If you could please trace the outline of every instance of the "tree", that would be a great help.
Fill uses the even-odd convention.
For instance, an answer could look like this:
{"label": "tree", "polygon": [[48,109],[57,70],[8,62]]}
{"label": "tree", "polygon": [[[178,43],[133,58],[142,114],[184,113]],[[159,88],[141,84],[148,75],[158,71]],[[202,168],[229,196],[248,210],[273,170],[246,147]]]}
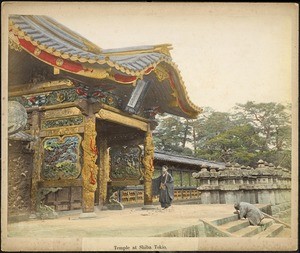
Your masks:
{"label": "tree", "polygon": [[276,165],[279,165],[291,168],[291,104],[285,105],[273,102],[267,103],[255,103],[251,101],[244,104],[237,104],[236,109],[235,107],[236,112],[234,116],[238,122],[243,122],[252,125],[255,129],[255,130],[263,140],[259,148],[261,158],[270,161]]}
{"label": "tree", "polygon": [[198,119],[193,122],[192,125],[194,129],[195,135],[194,133],[195,153],[196,153],[200,150],[205,149],[207,141],[211,139],[225,131],[229,129],[233,126],[233,124],[230,119],[230,114],[228,113],[218,112],[212,111],[210,108],[209,110],[206,114],[202,115],[200,115]]}
{"label": "tree", "polygon": [[277,103],[272,102],[270,103],[259,103],[257,104],[251,101],[244,104],[237,104],[236,108],[236,115],[237,119],[243,122],[248,123],[254,126],[256,130],[264,140],[260,148],[261,151],[266,151],[270,149],[276,148],[278,151],[288,147],[290,144],[290,137],[291,131],[290,120],[291,116],[287,110],[287,106]]}
{"label": "tree", "polygon": [[208,107],[204,108],[204,112],[195,120],[189,120],[170,115],[159,118],[160,123],[154,133],[155,144],[158,149],[176,153],[189,154],[208,160],[224,162],[237,162],[244,165],[254,166],[259,159],[265,160],[274,164],[289,168],[291,167],[291,124],[290,105],[284,105],[276,103],[260,103],[248,102],[245,104],[237,104],[233,113],[217,112]]}
{"label": "tree", "polygon": [[156,149],[165,151],[170,152],[177,153],[192,154],[192,150],[186,146],[188,142],[190,142],[191,129],[189,123],[189,121],[183,118],[178,117],[176,116],[169,115],[165,116],[158,117],[159,122],[160,122],[158,126],[153,133],[154,138],[154,142]]}
{"label": "tree", "polygon": [[[257,161],[259,152],[258,148],[262,140],[259,136],[255,131],[254,127],[249,124],[244,125],[238,125],[234,126],[227,130],[226,130],[210,139],[206,143],[206,153],[208,150],[210,154],[214,154],[211,158],[214,160],[225,162],[237,162],[241,164],[245,164],[253,166],[256,161]],[[205,154],[205,151],[200,151],[197,155]]]}

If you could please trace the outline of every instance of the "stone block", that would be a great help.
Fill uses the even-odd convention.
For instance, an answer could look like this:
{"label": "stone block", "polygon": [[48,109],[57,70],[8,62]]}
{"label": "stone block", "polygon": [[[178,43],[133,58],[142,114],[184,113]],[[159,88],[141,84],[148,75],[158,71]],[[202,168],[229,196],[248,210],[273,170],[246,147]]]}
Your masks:
{"label": "stone block", "polygon": [[81,219],[83,219],[96,218],[97,216],[95,212],[88,212],[84,213],[81,213],[79,217]]}
{"label": "stone block", "polygon": [[238,199],[239,202],[246,202],[251,203],[251,200],[250,191],[244,190],[244,191],[240,193],[240,195]]}
{"label": "stone block", "polygon": [[225,191],[225,200],[226,204],[233,204],[237,202],[237,197],[235,193],[236,192],[231,191],[227,191],[226,193]]}
{"label": "stone block", "polygon": [[254,191],[250,191],[250,203],[253,204],[257,203],[257,201],[256,192]]}
{"label": "stone block", "polygon": [[269,204],[270,202],[270,198],[269,191],[265,190],[261,190],[259,191],[258,192],[258,203],[263,204]]}
{"label": "stone block", "polygon": [[123,204],[121,203],[109,203],[111,204],[107,204],[108,211],[109,210],[123,210],[124,208]]}
{"label": "stone block", "polygon": [[225,192],[221,191],[219,193],[219,200],[220,202],[218,203],[222,204],[226,204],[225,196]]}
{"label": "stone block", "polygon": [[238,191],[235,193],[236,197],[236,202],[243,202],[241,201],[245,202],[249,202],[246,200],[247,196],[243,190],[240,191]]}
{"label": "stone block", "polygon": [[269,197],[270,203],[271,205],[275,205],[276,204],[275,195],[275,194],[273,190],[268,191],[270,192],[270,196]]}
{"label": "stone block", "polygon": [[209,191],[205,191],[203,192],[202,190],[201,194],[200,199],[201,197],[201,204],[211,204],[211,193]]}
{"label": "stone block", "polygon": [[210,203],[213,204],[218,204],[220,203],[219,192],[220,191],[212,191],[210,195],[212,196],[210,196],[211,200]]}
{"label": "stone block", "polygon": [[[158,208],[153,205],[144,205],[142,208],[142,210],[151,210],[156,209]],[[122,209],[117,209],[120,210]],[[124,210],[124,207],[123,208]]]}

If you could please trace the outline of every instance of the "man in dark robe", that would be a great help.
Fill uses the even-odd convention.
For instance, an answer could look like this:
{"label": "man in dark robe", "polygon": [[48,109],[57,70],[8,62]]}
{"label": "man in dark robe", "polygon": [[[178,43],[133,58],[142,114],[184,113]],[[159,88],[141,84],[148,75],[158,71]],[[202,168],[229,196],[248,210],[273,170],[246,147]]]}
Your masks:
{"label": "man in dark robe", "polygon": [[157,178],[152,180],[152,190],[153,195],[159,195],[159,201],[161,205],[162,208],[165,209],[171,206],[172,201],[174,198],[174,182],[173,178],[169,172],[168,174],[168,170],[167,166],[163,166],[162,169],[162,174],[161,176]]}
{"label": "man in dark robe", "polygon": [[234,209],[235,207],[236,211],[235,213],[237,213],[239,217],[239,219],[247,218],[249,221],[251,225],[259,225],[261,221],[264,217],[263,213],[256,207],[253,205],[249,203],[245,202],[242,202],[234,204]]}

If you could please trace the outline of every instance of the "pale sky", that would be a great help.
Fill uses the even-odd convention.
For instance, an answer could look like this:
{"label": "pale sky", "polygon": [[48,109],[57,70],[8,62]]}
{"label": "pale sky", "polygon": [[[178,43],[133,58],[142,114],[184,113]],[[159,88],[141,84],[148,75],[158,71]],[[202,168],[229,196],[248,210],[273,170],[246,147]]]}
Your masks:
{"label": "pale sky", "polygon": [[38,14],[50,16],[104,49],[156,44],[171,43],[174,48],[171,52],[172,58],[179,68],[187,89],[189,96],[194,103],[202,108],[208,106],[219,111],[227,111],[237,103],[245,103],[250,100],[258,102],[291,102],[292,72],[292,38],[293,32],[291,15],[294,5],[262,4],[205,4],[201,3],[187,4],[174,3],[170,4],[146,3],[125,4],[115,3],[94,3],[52,4],[50,8],[42,2],[34,6],[42,6],[39,10],[27,7],[22,9],[21,14]]}

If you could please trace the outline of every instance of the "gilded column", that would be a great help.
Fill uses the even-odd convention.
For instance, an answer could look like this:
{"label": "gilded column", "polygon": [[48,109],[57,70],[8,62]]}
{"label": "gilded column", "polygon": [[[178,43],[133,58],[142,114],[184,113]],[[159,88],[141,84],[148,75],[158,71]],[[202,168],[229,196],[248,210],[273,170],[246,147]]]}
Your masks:
{"label": "gilded column", "polygon": [[[83,198],[82,207],[83,213],[80,218],[91,217],[95,216],[94,211],[94,204],[95,192],[97,188],[97,180],[98,166],[96,165],[96,161],[98,154],[96,143],[96,136],[97,134],[95,129],[96,127],[96,120],[94,116],[88,116],[86,120],[84,132],[84,138],[82,142],[83,154],[83,166],[82,170],[83,188]],[[85,213],[90,213],[88,214]]]}
{"label": "gilded column", "polygon": [[107,144],[107,140],[106,136],[101,135],[100,142],[100,151],[99,149],[100,155],[100,170],[98,182],[99,182],[99,205],[100,207],[104,205],[107,197],[107,183],[109,180],[110,161],[109,160],[109,152]]}
{"label": "gilded column", "polygon": [[142,163],[143,161],[144,169],[144,205],[143,209],[149,209],[153,208],[152,203],[152,179],[154,171],[154,167],[153,163],[154,157],[154,145],[151,131],[149,129],[146,134],[145,140],[144,143],[144,157]]}
{"label": "gilded column", "polygon": [[31,117],[32,122],[31,135],[35,137],[35,139],[32,146],[34,151],[33,164],[32,178],[31,187],[31,214],[30,218],[36,218],[37,205],[38,205],[37,201],[38,181],[40,180],[41,160],[41,151],[40,144],[41,146],[41,141],[39,137],[40,128],[39,125],[39,112],[37,111],[33,111],[32,114],[32,119]]}

